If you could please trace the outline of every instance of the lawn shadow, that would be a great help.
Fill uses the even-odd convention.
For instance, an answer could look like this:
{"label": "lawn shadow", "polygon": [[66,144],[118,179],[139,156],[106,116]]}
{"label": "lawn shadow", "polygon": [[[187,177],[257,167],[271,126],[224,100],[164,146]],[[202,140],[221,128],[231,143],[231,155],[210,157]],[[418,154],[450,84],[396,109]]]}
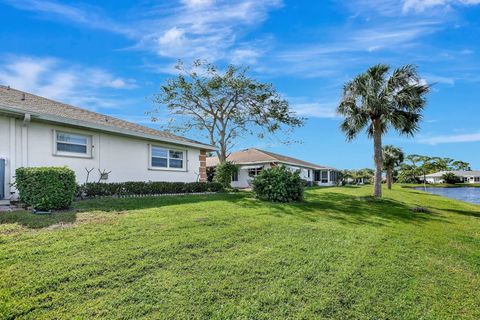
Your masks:
{"label": "lawn shadow", "polygon": [[393,221],[412,223],[423,223],[429,221],[436,220],[447,221],[442,217],[434,212],[428,213],[416,213],[412,211],[412,207],[401,202],[386,198],[378,199],[371,197],[361,197],[332,192],[324,192],[326,193],[312,194],[302,203],[297,203],[278,205],[273,205],[274,211],[297,216],[303,219],[314,222],[321,218],[333,219],[346,224],[368,224],[377,226],[381,226]]}
{"label": "lawn shadow", "polygon": [[480,207],[476,212],[472,210],[473,211],[454,209],[436,208],[432,208],[435,209],[440,210],[448,212],[462,215],[469,216],[477,218],[480,218]]}
{"label": "lawn shadow", "polygon": [[35,214],[30,211],[20,211],[4,212],[0,213],[0,224],[19,224],[28,228],[33,229],[37,229],[49,227],[53,225],[62,224],[71,224],[75,222],[77,217],[76,211],[72,210],[70,211],[61,211],[53,212],[49,214]]}

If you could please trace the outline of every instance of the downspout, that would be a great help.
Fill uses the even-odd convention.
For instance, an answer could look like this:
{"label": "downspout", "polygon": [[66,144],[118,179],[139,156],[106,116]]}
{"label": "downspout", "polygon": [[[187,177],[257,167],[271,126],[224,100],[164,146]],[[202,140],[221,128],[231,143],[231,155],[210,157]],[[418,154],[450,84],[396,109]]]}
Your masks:
{"label": "downspout", "polygon": [[21,155],[22,163],[22,167],[28,167],[28,127],[31,122],[31,114],[25,113],[21,129],[21,138],[22,144],[21,142],[22,157]]}

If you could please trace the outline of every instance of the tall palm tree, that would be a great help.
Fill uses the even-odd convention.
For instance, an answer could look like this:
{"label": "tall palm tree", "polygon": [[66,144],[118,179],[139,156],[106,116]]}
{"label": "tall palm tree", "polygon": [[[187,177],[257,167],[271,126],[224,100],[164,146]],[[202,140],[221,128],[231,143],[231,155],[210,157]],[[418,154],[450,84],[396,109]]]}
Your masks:
{"label": "tall palm tree", "polygon": [[415,65],[406,65],[395,70],[389,75],[390,66],[382,64],[378,64],[369,68],[366,72],[359,75],[345,84],[341,101],[337,109],[338,113],[345,117],[340,127],[349,141],[356,137],[365,127],[369,137],[373,138],[374,146],[375,175],[374,182],[374,195],[380,198],[382,194],[381,186],[382,170],[382,136],[392,127],[401,134],[412,135],[418,130],[418,126],[422,116],[422,111],[426,103],[425,95],[429,90],[429,86],[423,83],[419,77]]}
{"label": "tall palm tree", "polygon": [[386,171],[386,178],[388,189],[392,189],[393,177],[393,173],[394,169],[400,165],[404,160],[404,155],[403,151],[399,148],[392,145],[387,145],[382,148],[383,167]]}

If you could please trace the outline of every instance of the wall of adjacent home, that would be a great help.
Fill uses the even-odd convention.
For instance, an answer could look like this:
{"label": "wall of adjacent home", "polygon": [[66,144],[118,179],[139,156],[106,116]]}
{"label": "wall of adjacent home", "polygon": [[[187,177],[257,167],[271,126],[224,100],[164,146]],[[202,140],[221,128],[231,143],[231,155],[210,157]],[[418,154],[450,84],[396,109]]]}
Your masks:
{"label": "wall of adjacent home", "polygon": [[[33,121],[24,127],[22,120],[0,115],[0,158],[6,159],[6,190],[16,191],[9,183],[13,180],[16,168],[21,167],[56,166],[67,166],[75,171],[78,183],[85,182],[87,174],[86,169],[93,169],[89,178],[90,183],[98,181],[100,175],[99,170],[111,171],[106,182],[143,181],[164,181],[187,182],[200,181],[200,149],[156,142],[113,134],[74,128],[59,125]],[[91,156],[87,158],[74,156],[56,155],[54,151],[54,130],[70,133],[76,133],[91,136],[92,146]],[[180,170],[168,169],[150,168],[150,144],[157,146],[185,151],[186,157],[185,168]]]}
{"label": "wall of adjacent home", "polygon": [[[257,165],[253,164],[250,165],[240,166],[238,173],[238,181],[232,181],[231,184],[233,188],[247,188],[251,187],[251,182],[253,179],[253,177],[250,177],[248,173],[249,172],[248,167],[257,166],[263,166],[263,169],[267,169],[271,167],[270,163],[261,163]],[[290,165],[286,165],[287,168],[293,171],[300,170],[300,177],[305,180],[313,182],[314,174],[312,169],[303,168],[295,166]],[[308,170],[310,170],[310,178],[308,175]]]}

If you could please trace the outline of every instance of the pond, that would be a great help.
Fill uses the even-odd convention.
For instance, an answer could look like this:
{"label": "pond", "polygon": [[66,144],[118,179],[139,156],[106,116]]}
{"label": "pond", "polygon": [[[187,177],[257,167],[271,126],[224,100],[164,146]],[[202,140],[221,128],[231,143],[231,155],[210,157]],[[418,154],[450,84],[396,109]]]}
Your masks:
{"label": "pond", "polygon": [[476,204],[480,204],[480,187],[450,187],[446,188],[440,187],[426,187],[426,189],[423,187],[416,187],[415,189],[450,198],[467,202]]}

